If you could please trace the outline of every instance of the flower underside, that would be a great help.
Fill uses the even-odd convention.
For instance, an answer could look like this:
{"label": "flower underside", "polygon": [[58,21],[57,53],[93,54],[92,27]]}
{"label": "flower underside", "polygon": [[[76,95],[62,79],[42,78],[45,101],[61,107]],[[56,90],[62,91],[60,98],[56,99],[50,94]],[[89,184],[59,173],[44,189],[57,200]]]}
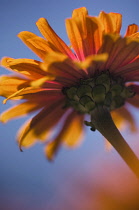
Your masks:
{"label": "flower underside", "polygon": [[[120,121],[119,128],[122,122],[128,122],[134,126],[134,119],[126,107],[122,107],[126,102],[135,106],[139,107],[138,99],[139,95],[139,86],[133,83],[139,81],[139,38],[138,25],[134,24],[129,25],[123,39],[120,35],[122,16],[118,13],[106,13],[102,11],[97,17],[89,16],[87,9],[83,7],[74,10],[71,18],[66,19],[66,28],[72,49],[68,47],[64,41],[59,37],[51,27],[46,19],[40,18],[36,24],[43,37],[40,37],[31,32],[25,31],[19,33],[18,36],[36,55],[40,57],[41,61],[29,59],[15,59],[7,57],[2,59],[1,64],[9,70],[20,75],[16,74],[0,77],[0,95],[6,97],[4,104],[8,99],[21,101],[22,102],[3,113],[0,117],[0,121],[6,122],[11,119],[31,113],[35,111],[39,112],[25,124],[18,133],[17,139],[20,147],[28,147],[39,141],[47,141],[45,152],[49,160],[52,160],[61,145],[65,144],[71,147],[77,145],[83,134],[83,122],[93,130],[98,130],[110,143],[139,178],[139,160],[122,136],[119,132],[113,121]],[[84,114],[89,114],[91,118],[91,122],[84,121]],[[51,136],[52,130],[62,123],[57,131],[55,136]],[[132,85],[126,84],[132,81]],[[111,118],[111,111],[117,110],[113,112]],[[112,116],[115,112],[115,117]]]}
{"label": "flower underside", "polygon": [[122,78],[120,77],[114,77],[108,72],[110,71],[104,71],[106,72],[96,73],[96,75],[92,78],[86,79],[82,79],[80,80],[78,85],[63,89],[63,92],[67,97],[66,107],[72,106],[75,110],[79,112],[84,114],[88,113],[89,115],[98,105],[104,106],[110,111],[114,110],[124,105],[126,99],[131,97],[135,95],[134,91],[132,90],[130,86],[125,86],[125,84]]}

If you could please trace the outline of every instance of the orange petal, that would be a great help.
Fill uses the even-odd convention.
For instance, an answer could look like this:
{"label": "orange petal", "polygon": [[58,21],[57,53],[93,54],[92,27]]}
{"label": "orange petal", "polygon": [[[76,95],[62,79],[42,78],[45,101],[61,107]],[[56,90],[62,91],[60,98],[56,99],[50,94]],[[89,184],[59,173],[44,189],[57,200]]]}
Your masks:
{"label": "orange petal", "polygon": [[132,25],[129,25],[125,34],[125,36],[130,36],[139,31],[139,26],[135,24],[130,24]]}
{"label": "orange petal", "polygon": [[75,57],[71,50],[70,49],[64,42],[54,31],[49,24],[45,18],[40,18],[37,22],[36,24],[41,33],[46,39],[49,42],[56,48],[56,51],[58,51],[69,56],[70,58],[75,59]]}
{"label": "orange petal", "polygon": [[46,76],[46,72],[42,71],[41,67],[40,69],[40,64],[41,62],[35,60],[29,59],[17,59],[6,57],[1,60],[1,65],[9,69],[22,74],[30,78],[35,79],[37,78],[38,79],[42,77],[42,76]]}
{"label": "orange petal", "polygon": [[49,134],[52,129],[58,122],[61,118],[63,114],[64,114],[66,110],[62,108],[64,104],[63,103],[60,98],[60,100],[58,100],[54,103],[52,105],[51,101],[47,103],[45,108],[41,111],[27,123],[22,127],[18,134],[18,137],[17,137],[19,144],[20,147],[28,147],[30,146],[38,140],[42,140],[44,141]]}
{"label": "orange petal", "polygon": [[88,9],[87,11],[86,7],[80,7],[82,8],[74,9],[72,13],[72,18],[80,17],[85,16],[89,15],[88,14]]}
{"label": "orange petal", "polygon": [[122,15],[118,13],[108,13],[108,14],[102,11],[101,13],[100,11],[99,17],[101,22],[102,22],[105,34],[106,33],[119,33],[121,28],[122,19]]}
{"label": "orange petal", "polygon": [[77,55],[79,59],[80,60],[84,60],[86,56],[96,53],[100,47],[100,46],[102,42],[102,27],[101,23],[98,18],[92,17],[87,16],[87,11],[85,8],[81,8],[73,11],[73,14],[71,19],[67,19],[66,22],[66,27],[68,36],[70,40],[71,44]]}
{"label": "orange petal", "polygon": [[24,32],[20,32],[18,35],[19,38],[37,55],[43,60],[45,57],[46,53],[53,50],[48,44],[47,41],[40,37],[39,37],[32,33],[27,31],[22,31]]}
{"label": "orange petal", "polygon": [[75,146],[79,144],[80,140],[83,136],[83,120],[84,116],[82,115],[78,115],[77,113],[73,112],[71,113],[70,113],[65,122],[61,130],[56,138],[46,146],[45,151],[46,155],[49,160],[52,160],[54,157],[58,149],[61,144],[61,143],[65,143],[67,145],[71,147]]}

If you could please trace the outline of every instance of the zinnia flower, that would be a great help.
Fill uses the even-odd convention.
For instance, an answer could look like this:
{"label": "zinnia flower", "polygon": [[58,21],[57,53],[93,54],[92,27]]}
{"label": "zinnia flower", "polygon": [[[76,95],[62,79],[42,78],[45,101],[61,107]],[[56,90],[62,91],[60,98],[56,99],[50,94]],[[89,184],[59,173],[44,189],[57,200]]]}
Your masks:
{"label": "zinnia flower", "polygon": [[[65,144],[71,147],[77,145],[82,137],[84,128],[84,124],[91,127],[91,131],[97,129],[115,148],[121,156],[135,173],[139,176],[139,170],[137,170],[139,163],[137,158],[125,141],[117,129],[113,121],[117,121],[120,115],[120,120],[129,122],[131,129],[134,130],[134,119],[124,104],[129,103],[138,107],[139,87],[135,82],[139,82],[139,37],[138,26],[135,24],[129,25],[124,37],[120,37],[121,22],[122,16],[117,13],[109,13],[101,12],[98,17],[93,17],[88,15],[87,9],[83,7],[73,11],[72,18],[66,19],[66,27],[71,47],[68,47],[53,30],[45,18],[40,18],[37,22],[37,26],[44,38],[39,37],[33,33],[26,31],[19,33],[18,36],[30,49],[40,57],[41,61],[29,59],[16,59],[7,57],[2,59],[1,64],[9,70],[11,70],[14,74],[6,76],[2,76],[0,82],[0,95],[6,97],[4,104],[8,100],[17,100],[17,105],[8,110],[1,115],[1,121],[6,122],[10,120],[27,114],[33,112],[37,113],[34,117],[29,120],[20,130],[17,137],[20,148],[32,146],[37,141],[45,143],[46,147],[45,151],[48,159],[52,159],[61,144]],[[86,115],[90,116],[91,121],[84,120]],[[113,120],[112,119],[110,113],[112,114]]]}

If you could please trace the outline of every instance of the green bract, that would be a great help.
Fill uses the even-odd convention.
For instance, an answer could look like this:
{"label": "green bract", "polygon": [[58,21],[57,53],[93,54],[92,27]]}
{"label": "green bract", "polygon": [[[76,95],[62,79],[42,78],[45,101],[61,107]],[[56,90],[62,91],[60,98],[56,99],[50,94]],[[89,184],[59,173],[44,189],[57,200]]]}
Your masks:
{"label": "green bract", "polygon": [[120,107],[124,105],[126,99],[131,97],[135,94],[134,93],[129,86],[127,87],[126,88],[125,84],[121,78],[115,78],[110,75],[108,71],[100,73],[92,78],[86,79],[85,80],[81,79],[79,85],[74,86],[67,88],[64,89],[64,93],[67,97],[67,106],[70,106],[81,113],[91,113],[91,111],[95,109],[98,105],[101,105],[107,107],[109,111],[113,110]]}

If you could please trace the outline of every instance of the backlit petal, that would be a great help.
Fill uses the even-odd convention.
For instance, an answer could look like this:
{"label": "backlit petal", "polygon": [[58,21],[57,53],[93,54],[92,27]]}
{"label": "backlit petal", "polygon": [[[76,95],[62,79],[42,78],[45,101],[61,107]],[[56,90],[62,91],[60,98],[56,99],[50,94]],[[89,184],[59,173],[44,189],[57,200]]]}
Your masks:
{"label": "backlit petal", "polygon": [[129,25],[125,34],[125,36],[130,36],[139,31],[139,26],[135,24],[130,24],[132,25]]}
{"label": "backlit petal", "polygon": [[91,17],[87,16],[87,12],[85,8],[81,8],[81,9],[74,10],[73,13],[72,18],[66,20],[66,27],[69,39],[70,39],[71,44],[77,55],[79,59],[80,60],[84,60],[86,56],[96,53],[100,47],[100,46],[102,42],[102,27],[101,23],[98,18],[94,17]]}
{"label": "backlit petal", "polygon": [[122,19],[122,15],[118,13],[106,13],[102,11],[103,12],[100,12],[99,16],[100,20],[102,23],[104,28],[104,32],[107,33],[119,33],[121,28]]}
{"label": "backlit petal", "polygon": [[51,49],[50,47],[47,43],[47,41],[42,38],[37,36],[33,33],[26,31],[22,31],[24,32],[20,32],[18,35],[18,36],[24,43],[25,44],[37,55],[43,60],[44,59],[47,52],[52,51],[52,47]]}
{"label": "backlit petal", "polygon": [[42,34],[46,39],[49,42],[57,49],[55,50],[65,54],[69,56],[70,58],[75,59],[75,57],[71,50],[70,49],[64,42],[54,31],[49,24],[45,18],[40,18],[37,22],[36,24],[38,28]]}

